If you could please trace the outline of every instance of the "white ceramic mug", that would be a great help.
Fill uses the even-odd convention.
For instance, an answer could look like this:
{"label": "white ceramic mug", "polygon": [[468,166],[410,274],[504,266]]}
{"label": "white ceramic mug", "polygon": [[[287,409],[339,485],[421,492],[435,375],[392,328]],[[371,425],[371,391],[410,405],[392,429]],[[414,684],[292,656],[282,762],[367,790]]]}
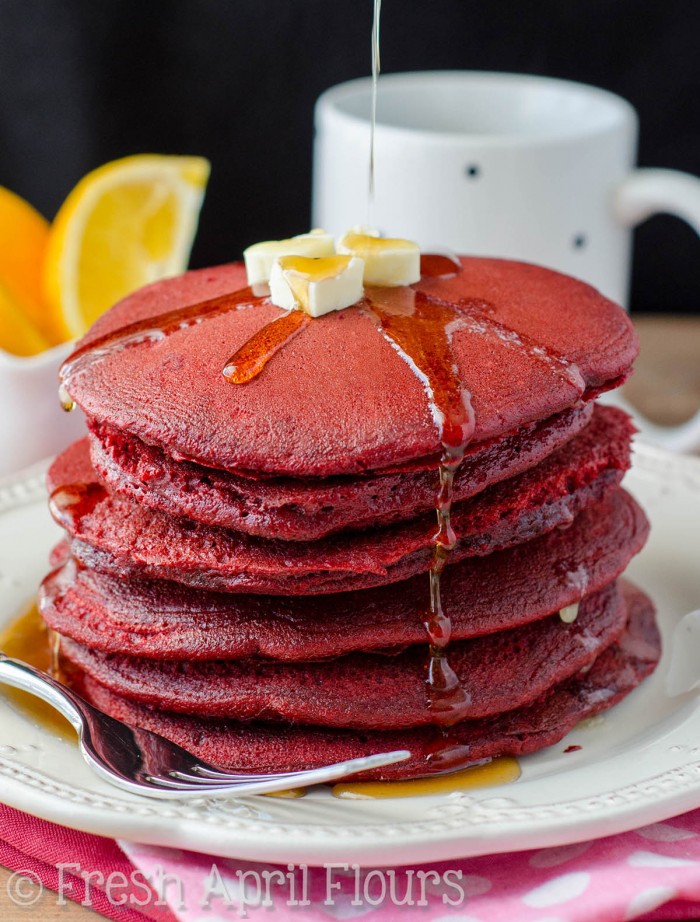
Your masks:
{"label": "white ceramic mug", "polygon": [[[358,79],[329,89],[317,100],[312,224],[340,234],[354,224],[369,223],[388,233],[417,240],[424,247],[445,246],[462,253],[507,257],[544,264],[587,281],[625,307],[627,303],[633,227],[653,213],[666,212],[682,217],[700,232],[700,179],[674,170],[635,169],[638,126],[636,112],[626,100],[599,88],[562,80],[505,73],[435,71],[386,75],[380,78],[375,136],[375,197],[368,212],[371,79]],[[677,429],[646,428],[649,439],[681,451],[700,444],[700,412],[695,419]]]}

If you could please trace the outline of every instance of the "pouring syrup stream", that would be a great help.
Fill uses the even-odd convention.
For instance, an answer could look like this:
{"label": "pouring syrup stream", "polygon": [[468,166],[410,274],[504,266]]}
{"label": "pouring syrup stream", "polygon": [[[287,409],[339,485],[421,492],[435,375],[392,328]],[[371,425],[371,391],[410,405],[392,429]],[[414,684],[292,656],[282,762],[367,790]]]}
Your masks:
{"label": "pouring syrup stream", "polygon": [[380,71],[380,24],[381,0],[374,0],[372,33],[371,38],[371,58],[372,76],[371,111],[368,198],[367,223],[371,228],[373,222],[373,216],[375,193],[375,138],[377,103],[378,79]]}

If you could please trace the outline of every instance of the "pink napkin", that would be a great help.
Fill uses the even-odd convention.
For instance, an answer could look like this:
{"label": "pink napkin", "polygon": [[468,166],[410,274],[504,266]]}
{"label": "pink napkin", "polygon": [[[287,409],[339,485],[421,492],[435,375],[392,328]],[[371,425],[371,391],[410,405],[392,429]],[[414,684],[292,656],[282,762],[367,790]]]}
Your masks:
{"label": "pink napkin", "polygon": [[[442,862],[417,868],[395,868],[392,894],[391,872],[386,869],[309,868],[259,864],[215,858],[190,852],[120,843],[135,865],[149,874],[161,863],[182,880],[183,904],[170,906],[182,922],[201,922],[232,918],[266,919],[271,911],[276,922],[345,920],[363,917],[371,922],[405,922],[410,919],[464,922],[621,922],[634,919],[655,920],[697,919],[700,914],[700,809],[672,820],[627,833],[590,842],[518,853]],[[307,906],[289,906],[290,878],[276,885],[285,873],[294,878],[294,897],[308,900]],[[409,881],[413,883],[413,904],[396,905],[406,898]],[[269,900],[264,874],[270,875]],[[423,874],[423,890],[417,881]]]}
{"label": "pink napkin", "polygon": [[[310,868],[230,860],[186,851],[113,841],[63,828],[0,805],[0,863],[20,875],[17,893],[31,895],[31,880],[80,903],[86,896],[84,876],[92,874],[89,895],[92,908],[117,922],[219,922],[225,919],[250,918],[317,922],[364,917],[372,922],[406,922],[412,920],[475,922],[609,922],[696,919],[700,914],[700,810],[632,832],[590,842],[526,852],[451,861],[411,868],[378,869]],[[18,902],[8,893],[0,893],[0,908]],[[290,896],[300,905],[290,905]]]}

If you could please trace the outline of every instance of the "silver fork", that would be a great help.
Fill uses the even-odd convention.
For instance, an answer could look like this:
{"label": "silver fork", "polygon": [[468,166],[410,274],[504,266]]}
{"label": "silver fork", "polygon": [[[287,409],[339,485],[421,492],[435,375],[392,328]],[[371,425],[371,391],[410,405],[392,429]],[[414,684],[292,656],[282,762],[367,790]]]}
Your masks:
{"label": "silver fork", "polygon": [[310,770],[267,774],[244,774],[224,772],[199,760],[186,750],[153,732],[132,727],[101,712],[59,681],[24,662],[8,657],[0,651],[0,684],[5,684],[37,696],[60,712],[78,732],[80,749],[86,761],[98,775],[112,784],[131,793],[162,799],[217,797],[247,794],[263,794],[337,780],[350,775],[403,761],[410,757],[410,751],[400,750],[353,759]]}

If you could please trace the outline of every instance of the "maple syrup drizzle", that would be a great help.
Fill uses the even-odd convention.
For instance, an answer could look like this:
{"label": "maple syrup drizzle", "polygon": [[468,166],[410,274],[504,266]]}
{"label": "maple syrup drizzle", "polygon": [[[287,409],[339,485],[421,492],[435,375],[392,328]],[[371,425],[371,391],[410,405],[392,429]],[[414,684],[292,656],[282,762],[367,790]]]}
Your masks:
{"label": "maple syrup drizzle", "polygon": [[53,678],[60,679],[62,675],[60,651],[60,642],[61,638],[59,632],[47,628],[50,663],[48,672]]}
{"label": "maple syrup drizzle", "polygon": [[368,198],[367,221],[368,225],[372,227],[375,195],[375,142],[378,84],[380,69],[380,24],[381,0],[374,0],[373,13],[373,23],[371,37],[371,59],[372,79],[371,102],[370,144],[369,157]]}
{"label": "maple syrup drizzle", "polygon": [[586,389],[585,380],[578,366],[549,349],[525,334],[520,333],[489,315],[493,307],[487,302],[465,300],[457,303],[456,307],[469,313],[471,321],[469,328],[471,332],[495,337],[504,348],[524,354],[539,364],[543,365],[548,371],[562,378],[581,393]]}
{"label": "maple syrup drizzle", "polygon": [[292,310],[282,315],[262,328],[229,358],[222,372],[225,379],[234,384],[247,383],[257,376],[274,354],[301,332],[310,323],[311,317],[301,310]]}
{"label": "maple syrup drizzle", "polygon": [[44,623],[43,616],[46,606],[55,606],[74,584],[78,570],[82,569],[82,565],[71,555],[65,562],[51,571],[41,584],[38,596],[38,613],[42,620],[42,625],[46,628],[50,663],[48,671],[50,675],[66,684],[70,683],[70,677],[61,654],[61,634]]}
{"label": "maple syrup drizzle", "polygon": [[80,523],[82,518],[92,513],[98,504],[107,498],[108,493],[105,487],[97,482],[82,483],[78,482],[62,485],[53,491],[49,499],[49,508],[52,516],[58,524],[72,534],[80,531]]}
{"label": "maple syrup drizzle", "polygon": [[82,566],[74,557],[70,556],[66,561],[48,574],[42,582],[39,592],[39,610],[41,614],[46,607],[55,607],[72,587]]}
{"label": "maple syrup drizzle", "polygon": [[471,700],[448,662],[446,651],[451,638],[452,627],[449,614],[444,611],[441,598],[441,575],[457,540],[451,522],[454,478],[473,433],[475,421],[469,394],[461,381],[452,350],[452,334],[463,325],[463,319],[454,306],[411,288],[368,288],[363,308],[374,320],[381,332],[421,381],[425,389],[432,417],[438,429],[442,450],[439,471],[439,484],[436,494],[437,530],[433,538],[434,550],[429,576],[429,605],[423,621],[429,641],[429,654],[426,683],[428,704],[434,722],[448,727],[468,716]]}
{"label": "maple syrup drizzle", "polygon": [[76,408],[69,389],[70,379],[96,362],[126,348],[149,342],[158,342],[174,332],[199,324],[207,320],[245,307],[254,306],[263,302],[266,298],[255,294],[249,287],[233,292],[134,322],[97,338],[75,350],[62,365],[59,374],[59,398],[62,408],[68,412]]}

